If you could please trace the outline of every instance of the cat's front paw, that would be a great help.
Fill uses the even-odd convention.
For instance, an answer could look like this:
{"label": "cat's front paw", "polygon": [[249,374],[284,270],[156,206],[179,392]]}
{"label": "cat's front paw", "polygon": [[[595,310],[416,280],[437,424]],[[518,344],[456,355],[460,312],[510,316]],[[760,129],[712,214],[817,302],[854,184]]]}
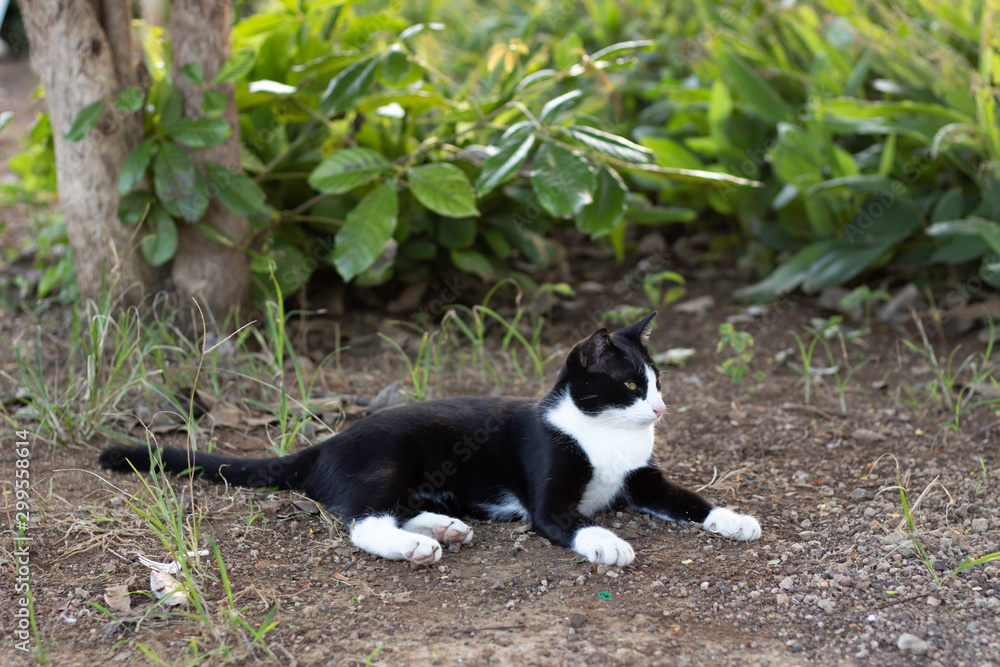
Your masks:
{"label": "cat's front paw", "polygon": [[412,544],[405,546],[401,549],[402,556],[407,560],[418,565],[430,565],[435,563],[441,558],[442,552],[441,547],[437,541],[431,538],[422,535],[412,534],[413,541]]}
{"label": "cat's front paw", "polygon": [[590,562],[603,563],[609,565],[625,566],[631,563],[635,557],[635,553],[633,549],[627,542],[608,530],[600,527],[594,526],[578,529],[572,543],[572,550],[586,557]]}
{"label": "cat's front paw", "polygon": [[707,530],[719,533],[723,536],[742,541],[750,541],[758,539],[761,534],[760,524],[756,519],[748,515],[740,514],[726,508],[716,507],[711,510],[703,522],[703,526]]}

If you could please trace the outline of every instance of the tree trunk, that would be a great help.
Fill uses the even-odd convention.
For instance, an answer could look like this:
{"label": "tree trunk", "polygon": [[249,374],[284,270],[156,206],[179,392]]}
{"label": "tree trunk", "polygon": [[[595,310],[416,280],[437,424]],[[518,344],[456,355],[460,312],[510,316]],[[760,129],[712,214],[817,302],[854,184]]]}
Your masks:
{"label": "tree trunk", "polygon": [[[239,307],[244,314],[249,311],[251,292],[251,273],[246,255],[242,250],[226,247],[210,240],[192,225],[180,224],[179,229],[179,246],[172,273],[175,284],[182,295],[196,298],[218,316],[223,316],[234,307]],[[211,81],[230,54],[231,3],[215,0],[173,0],[170,6],[170,30],[173,55],[172,65],[174,81],[183,98],[185,116],[201,117],[202,89],[181,75],[181,68],[190,63],[200,63],[206,81]],[[234,84],[227,82],[217,87],[225,93],[229,101],[223,117],[233,129],[233,135],[223,144],[196,153],[198,158],[220,164],[238,173],[241,171],[238,114],[234,98]],[[249,221],[229,211],[216,199],[212,197],[204,220],[240,247],[249,240]]]}
{"label": "tree trunk", "polygon": [[[100,122],[80,142],[70,143],[62,137],[82,108],[102,98],[109,99],[124,88],[140,84],[140,76],[133,57],[132,0],[20,0],[29,40],[45,88],[54,139],[60,205],[65,216],[81,297],[96,298],[108,287],[126,295],[125,303],[138,303],[144,295],[171,287],[182,306],[196,297],[207,317],[224,318],[237,308],[249,312],[251,276],[245,252],[213,243],[193,225],[178,221],[179,247],[171,265],[157,269],[146,264],[137,248],[143,232],[120,225],[116,212],[120,199],[116,184],[125,158],[143,138],[142,113],[124,114],[108,103]],[[207,80],[211,80],[229,55],[230,4],[216,0],[176,0],[170,7],[175,84],[182,94],[186,116],[200,116],[202,91],[179,74],[182,66],[195,61],[201,64]],[[198,157],[240,171],[239,135],[233,85],[229,82],[222,89],[230,100],[224,116],[235,132],[225,144],[199,153]],[[248,223],[213,200],[203,220],[240,246],[249,239]]]}
{"label": "tree trunk", "polygon": [[64,214],[81,297],[96,299],[103,289],[113,289],[116,294],[125,294],[126,303],[137,303],[148,290],[158,289],[164,274],[145,263],[135,249],[137,239],[133,230],[121,225],[116,214],[120,196],[115,185],[125,156],[143,139],[142,120],[140,114],[125,114],[108,104],[100,122],[80,142],[65,142],[64,134],[81,109],[100,99],[114,94],[138,80],[132,57],[130,0],[109,0],[105,8],[99,0],[21,0],[21,9],[32,50],[45,90],[54,140],[60,205]]}

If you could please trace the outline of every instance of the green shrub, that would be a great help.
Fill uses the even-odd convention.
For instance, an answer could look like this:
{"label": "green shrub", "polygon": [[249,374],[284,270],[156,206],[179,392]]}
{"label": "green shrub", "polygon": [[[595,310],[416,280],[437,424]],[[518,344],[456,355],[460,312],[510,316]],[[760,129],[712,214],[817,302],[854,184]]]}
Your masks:
{"label": "green shrub", "polygon": [[[741,298],[766,301],[795,288],[814,291],[881,269],[908,273],[977,261],[983,281],[1000,287],[1000,132],[995,105],[996,8],[980,0],[952,3],[809,0],[785,5],[701,0],[692,4],[593,0],[580,4],[544,0],[496,5],[475,1],[339,4],[315,0],[268,3],[233,27],[234,59],[225,77],[235,79],[243,144],[242,175],[211,166],[181,175],[233,184],[219,193],[223,203],[251,218],[253,267],[263,279],[273,259],[282,291],[291,294],[324,265],[358,286],[412,280],[457,270],[492,280],[510,276],[531,287],[531,278],[510,268],[512,255],[528,266],[543,267],[556,255],[551,230],[565,224],[611,244],[624,258],[627,225],[691,224],[728,237],[765,279],[736,293]],[[210,120],[220,102],[209,81],[204,83],[206,121],[175,117],[163,36],[145,29],[144,50],[154,76],[152,89],[118,102],[146,104],[148,141],[129,165],[153,176],[151,193],[129,193],[125,213],[148,205],[146,256],[156,263],[172,258],[171,231],[177,220],[198,220],[198,208],[181,211],[155,187],[159,157],[196,142],[221,140],[222,126]],[[41,131],[16,166],[33,184],[51,183],[51,142]],[[184,75],[198,82],[201,73],[192,67]],[[127,169],[123,186],[140,175]]]}

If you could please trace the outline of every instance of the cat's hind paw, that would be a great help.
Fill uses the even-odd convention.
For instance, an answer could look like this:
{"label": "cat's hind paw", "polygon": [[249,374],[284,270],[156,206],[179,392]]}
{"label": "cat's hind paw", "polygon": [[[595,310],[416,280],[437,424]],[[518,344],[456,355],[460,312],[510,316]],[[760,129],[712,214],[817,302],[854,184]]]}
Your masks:
{"label": "cat's hind paw", "polygon": [[572,549],[585,557],[591,562],[622,566],[630,564],[635,559],[635,553],[632,547],[627,542],[608,530],[597,526],[578,529],[572,543]]}
{"label": "cat's hind paw", "polygon": [[402,528],[406,531],[428,536],[441,543],[462,545],[469,544],[473,537],[473,529],[460,520],[449,516],[427,512],[423,512],[406,523]]}
{"label": "cat's hind paw", "polygon": [[750,541],[758,539],[761,534],[761,528],[759,522],[754,518],[748,515],[744,515],[725,508],[715,507],[709,513],[703,522],[703,527],[707,530],[718,533],[723,536],[742,541]]}

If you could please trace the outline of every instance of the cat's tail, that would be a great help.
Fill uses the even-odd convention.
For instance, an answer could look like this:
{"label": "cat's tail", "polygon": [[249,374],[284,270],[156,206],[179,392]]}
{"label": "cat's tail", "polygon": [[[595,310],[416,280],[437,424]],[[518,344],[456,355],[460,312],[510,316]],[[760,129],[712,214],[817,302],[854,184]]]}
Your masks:
{"label": "cat's tail", "polygon": [[223,456],[168,447],[138,445],[134,446],[112,446],[103,450],[98,458],[101,468],[121,472],[148,472],[154,460],[158,470],[175,474],[191,471],[210,481],[248,488],[272,487],[303,490],[313,469],[319,448],[313,447],[289,456],[254,459]]}

